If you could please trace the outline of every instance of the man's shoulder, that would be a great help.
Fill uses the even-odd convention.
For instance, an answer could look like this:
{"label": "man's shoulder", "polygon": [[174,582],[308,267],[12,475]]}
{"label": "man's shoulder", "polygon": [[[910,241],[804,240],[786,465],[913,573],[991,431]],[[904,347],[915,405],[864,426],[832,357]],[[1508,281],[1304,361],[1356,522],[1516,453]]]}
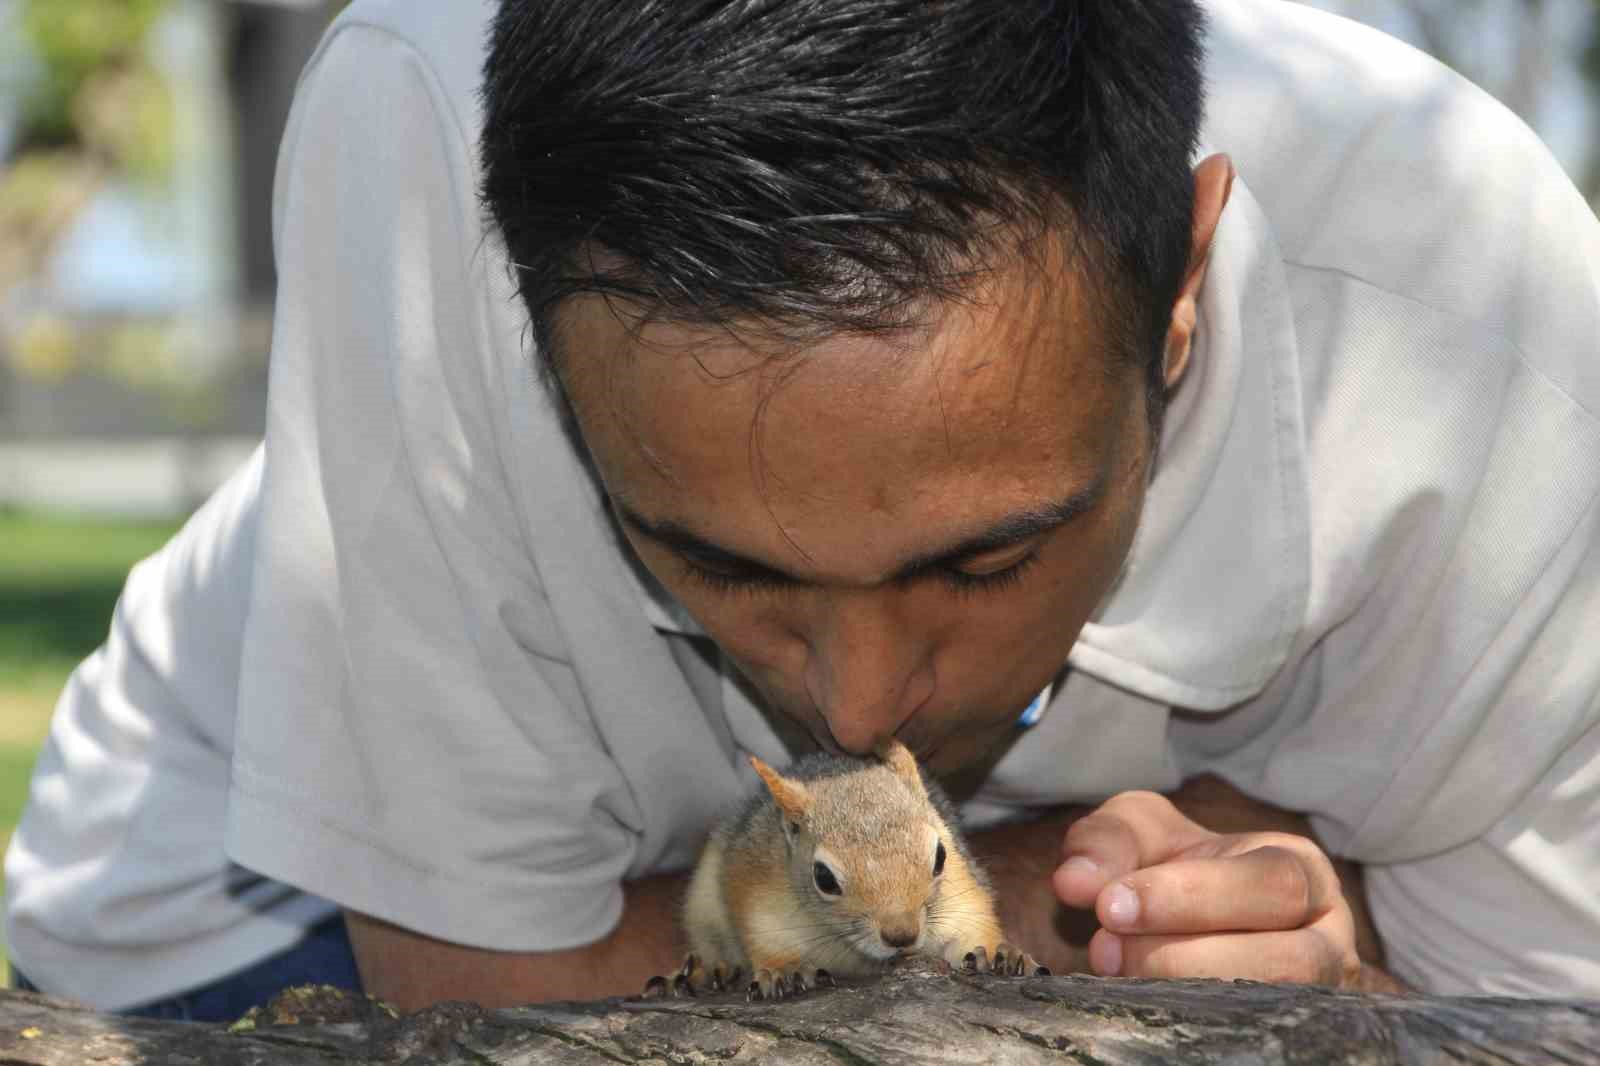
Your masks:
{"label": "man's shoulder", "polygon": [[481,122],[478,97],[491,22],[499,6],[497,0],[453,0],[445,4],[434,0],[354,0],[333,21],[312,61],[313,65],[346,34],[380,34],[400,43],[444,97],[439,102],[473,139]]}
{"label": "man's shoulder", "polygon": [[1423,253],[1420,241],[1434,226],[1462,234],[1518,212],[1514,190],[1527,183],[1568,186],[1572,207],[1584,206],[1554,157],[1520,119],[1481,89],[1424,53],[1365,25],[1284,0],[1214,0],[1209,9],[1206,144],[1231,155],[1270,217],[1285,258],[1295,262],[1316,262],[1351,271],[1395,271],[1406,257],[1394,251],[1401,244]]}
{"label": "man's shoulder", "polygon": [[1209,6],[1207,147],[1232,154],[1241,176],[1264,209],[1284,261],[1301,274],[1313,272],[1344,279],[1347,293],[1365,288],[1376,298],[1401,301],[1475,327],[1484,347],[1501,347],[1543,374],[1593,414],[1600,406],[1600,379],[1581,351],[1600,327],[1600,225],[1557,161],[1520,119],[1476,86],[1424,54],[1375,30],[1299,4],[1270,0],[1214,0]]}

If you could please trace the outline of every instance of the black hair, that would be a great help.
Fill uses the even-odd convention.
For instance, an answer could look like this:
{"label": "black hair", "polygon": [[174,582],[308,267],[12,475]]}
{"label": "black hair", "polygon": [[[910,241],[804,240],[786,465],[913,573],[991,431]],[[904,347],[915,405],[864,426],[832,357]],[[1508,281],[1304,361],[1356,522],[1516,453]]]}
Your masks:
{"label": "black hair", "polygon": [[501,0],[485,68],[482,197],[502,233],[546,368],[557,362],[551,314],[568,295],[591,291],[626,298],[656,316],[704,324],[752,324],[794,336],[893,330],[928,301],[961,299],[979,272],[1042,234],[1065,233],[1119,355],[1143,367],[1158,404],[1162,340],[1190,253],[1194,154],[1202,110],[1202,17],[1194,0]]}

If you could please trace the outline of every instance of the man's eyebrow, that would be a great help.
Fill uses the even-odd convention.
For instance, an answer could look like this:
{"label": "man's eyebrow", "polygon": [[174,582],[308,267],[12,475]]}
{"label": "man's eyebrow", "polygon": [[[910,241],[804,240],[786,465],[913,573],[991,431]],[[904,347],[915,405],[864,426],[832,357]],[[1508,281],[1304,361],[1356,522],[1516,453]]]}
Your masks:
{"label": "man's eyebrow", "polygon": [[911,559],[895,571],[894,579],[906,578],[923,571],[952,565],[978,555],[1002,549],[1053,530],[1092,508],[1104,492],[1104,477],[1097,477],[1092,483],[1075,491],[1063,499],[1007,515],[984,530],[951,546],[937,549]]}
{"label": "man's eyebrow", "polygon": [[[955,565],[978,555],[1006,548],[1057,528],[1093,507],[1104,493],[1104,477],[1097,477],[1095,481],[1058,501],[1020,510],[1004,517],[978,533],[949,546],[938,548],[914,557],[899,566],[889,580],[904,580],[926,571]],[[695,561],[789,583],[806,584],[811,580],[727,548],[670,519],[648,519],[620,500],[612,500],[621,521],[643,535]]]}
{"label": "man's eyebrow", "polygon": [[757,575],[768,576],[782,581],[800,583],[804,580],[780,569],[725,548],[670,519],[651,520],[644,517],[620,500],[613,499],[613,504],[622,522],[641,534],[693,560]]}

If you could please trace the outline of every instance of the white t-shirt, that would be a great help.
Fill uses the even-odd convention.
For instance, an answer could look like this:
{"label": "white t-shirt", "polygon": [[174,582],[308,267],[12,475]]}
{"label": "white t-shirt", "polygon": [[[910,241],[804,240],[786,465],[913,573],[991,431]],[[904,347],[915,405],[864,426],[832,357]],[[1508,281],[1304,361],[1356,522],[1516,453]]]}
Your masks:
{"label": "white t-shirt", "polygon": [[[513,951],[569,948],[604,936],[619,918],[622,879],[689,864],[708,821],[753,784],[740,753],[787,759],[785,739],[691,623],[629,560],[539,384],[503,249],[476,204],[480,70],[490,1],[358,0],[336,21],[307,70],[283,143],[274,206],[280,281],[265,448],[128,584],[106,645],[79,668],[63,696],[7,866],[9,944],[20,968],[47,989],[113,1008],[177,992],[282,949],[339,903],[454,942]],[[1263,800],[1308,812],[1330,848],[1368,864],[1367,887],[1394,971],[1433,992],[1600,993],[1600,231],[1586,205],[1526,128],[1451,72],[1382,35],[1290,3],[1218,0],[1211,5],[1207,149],[1229,151],[1239,170],[1203,294],[1195,360],[1174,404],[1128,572],[1079,639],[1044,716],[1019,736],[967,810],[976,821],[1217,770]]]}

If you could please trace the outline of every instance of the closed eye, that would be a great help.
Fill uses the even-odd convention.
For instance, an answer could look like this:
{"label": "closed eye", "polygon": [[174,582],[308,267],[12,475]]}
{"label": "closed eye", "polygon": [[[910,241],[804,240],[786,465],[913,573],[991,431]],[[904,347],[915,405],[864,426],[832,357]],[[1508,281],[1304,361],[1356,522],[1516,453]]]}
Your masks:
{"label": "closed eye", "polygon": [[718,593],[748,593],[798,588],[802,584],[776,572],[764,571],[732,571],[712,568],[698,563],[686,557],[680,556],[684,575],[691,582]]}
{"label": "closed eye", "polygon": [[[909,559],[888,579],[901,583],[935,578],[957,592],[996,591],[1014,584],[1034,561],[1042,545],[1062,528],[1093,509],[1101,499],[1107,479],[1103,473],[1058,500],[1023,508],[997,521],[983,531],[953,545]],[[631,537],[640,536],[671,553],[681,563],[684,579],[719,593],[778,591],[807,586],[804,580],[741,555],[672,520],[646,518],[620,499],[612,498],[613,507]]]}
{"label": "closed eye", "polygon": [[[680,555],[683,573],[689,581],[719,594],[748,594],[794,590],[803,587],[803,583],[776,572],[760,570],[736,571],[711,568]],[[937,566],[910,576],[908,580],[938,580],[957,593],[968,594],[999,591],[1016,584],[1027,570],[1038,561],[1037,551],[1030,551],[1009,565],[998,569],[975,572],[953,565]]]}
{"label": "closed eye", "polygon": [[1030,551],[1015,562],[1001,569],[975,573],[955,568],[941,569],[940,575],[949,586],[962,593],[995,592],[1017,584],[1024,573],[1038,561],[1037,551]]}

